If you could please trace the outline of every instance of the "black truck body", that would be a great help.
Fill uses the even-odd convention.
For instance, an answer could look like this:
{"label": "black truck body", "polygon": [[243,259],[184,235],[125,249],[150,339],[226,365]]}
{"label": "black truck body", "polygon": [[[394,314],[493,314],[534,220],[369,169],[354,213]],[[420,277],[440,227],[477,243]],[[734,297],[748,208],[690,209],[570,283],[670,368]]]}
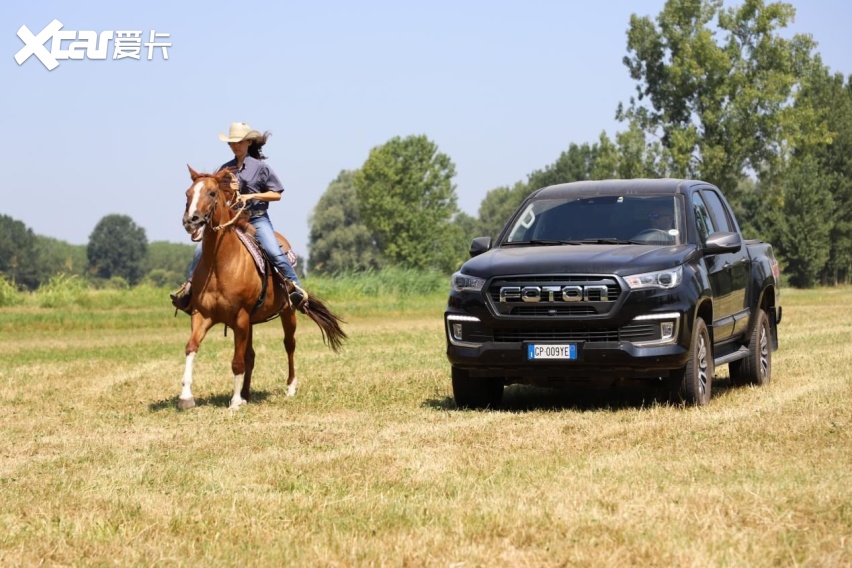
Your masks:
{"label": "black truck body", "polygon": [[771,378],[771,353],[778,348],[777,325],[781,319],[779,296],[779,268],[770,244],[743,239],[732,210],[717,187],[697,180],[644,179],[576,182],[551,186],[533,192],[518,208],[492,245],[490,237],[473,239],[471,257],[453,277],[445,318],[445,331],[455,399],[460,407],[500,406],[504,385],[517,383],[556,387],[574,381],[610,381],[623,378],[649,379],[669,385],[675,398],[690,404],[706,404],[710,399],[714,367],[728,363],[732,381],[738,384],[765,384]]}

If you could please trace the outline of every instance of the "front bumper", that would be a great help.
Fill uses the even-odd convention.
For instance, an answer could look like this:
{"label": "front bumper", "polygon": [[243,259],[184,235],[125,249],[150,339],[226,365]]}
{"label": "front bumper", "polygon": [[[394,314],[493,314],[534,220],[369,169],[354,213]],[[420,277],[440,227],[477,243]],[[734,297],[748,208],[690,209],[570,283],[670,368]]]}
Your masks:
{"label": "front bumper", "polygon": [[475,347],[465,347],[449,344],[447,350],[448,359],[453,366],[465,370],[473,377],[503,377],[507,383],[551,383],[559,381],[610,379],[619,378],[646,378],[667,377],[674,371],[681,369],[686,365],[689,355],[687,349],[679,345],[671,345],[655,347],[638,347],[627,342],[609,343],[577,343],[577,359],[568,361],[527,361],[527,342],[511,343],[495,343],[491,342]]}
{"label": "front bumper", "polygon": [[[447,339],[447,356],[452,365],[474,377],[502,377],[507,384],[515,383],[552,385],[560,382],[609,380],[619,378],[649,378],[668,377],[673,372],[684,368],[688,360],[688,333],[684,333],[684,313],[672,312],[641,317],[615,330],[599,329],[576,330],[569,327],[544,334],[536,329],[521,330],[522,334],[530,336],[514,341],[515,331],[491,327],[474,316],[448,312],[445,316],[445,331]],[[576,345],[576,360],[528,360],[529,345],[560,345],[571,344]],[[675,322],[670,338],[649,336],[664,321]],[[636,340],[623,340],[629,336]]]}

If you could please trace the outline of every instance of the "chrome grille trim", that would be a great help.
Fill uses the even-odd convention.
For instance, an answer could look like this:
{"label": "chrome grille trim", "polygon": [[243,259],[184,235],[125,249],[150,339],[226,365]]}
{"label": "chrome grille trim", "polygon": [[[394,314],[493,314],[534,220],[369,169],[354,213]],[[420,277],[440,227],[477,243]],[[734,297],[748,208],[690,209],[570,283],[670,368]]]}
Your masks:
{"label": "chrome grille trim", "polygon": [[[498,276],[491,279],[486,292],[487,302],[491,311],[498,317],[525,318],[574,318],[605,315],[611,312],[627,292],[622,286],[621,280],[613,275],[587,274],[561,275]],[[589,290],[582,297],[578,297],[578,290]],[[523,293],[524,289],[534,289],[532,294]],[[535,287],[540,288],[540,293],[536,293]]]}

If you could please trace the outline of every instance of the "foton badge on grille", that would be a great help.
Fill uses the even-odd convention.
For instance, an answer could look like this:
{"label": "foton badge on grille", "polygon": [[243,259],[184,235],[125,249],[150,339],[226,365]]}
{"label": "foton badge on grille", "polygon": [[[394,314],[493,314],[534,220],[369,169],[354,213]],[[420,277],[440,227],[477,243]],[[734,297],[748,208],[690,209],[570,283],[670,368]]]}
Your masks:
{"label": "foton badge on grille", "polygon": [[570,285],[568,286],[527,286],[523,287],[515,286],[501,287],[499,293],[499,302],[519,301],[528,302],[558,302],[609,301],[607,285],[592,285],[586,286]]}

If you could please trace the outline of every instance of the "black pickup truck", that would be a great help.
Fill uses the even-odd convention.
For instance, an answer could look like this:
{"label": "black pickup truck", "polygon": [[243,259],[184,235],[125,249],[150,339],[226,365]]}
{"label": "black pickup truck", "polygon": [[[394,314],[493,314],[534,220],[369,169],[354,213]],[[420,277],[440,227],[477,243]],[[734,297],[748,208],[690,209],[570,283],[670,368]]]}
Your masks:
{"label": "black pickup truck", "polygon": [[459,407],[499,407],[505,384],[560,386],[576,381],[613,382],[617,379],[648,379],[668,385],[675,400],[700,406],[709,403],[715,367],[728,363],[732,383],[763,385],[771,379],[771,353],[778,348],[777,328],[782,312],[779,302],[779,268],[770,243],[744,239],[729,204],[717,187],[701,181],[668,179],[580,181],[535,190],[518,208],[492,245],[490,236],[472,240],[469,259],[453,277],[444,321],[454,397]]}

